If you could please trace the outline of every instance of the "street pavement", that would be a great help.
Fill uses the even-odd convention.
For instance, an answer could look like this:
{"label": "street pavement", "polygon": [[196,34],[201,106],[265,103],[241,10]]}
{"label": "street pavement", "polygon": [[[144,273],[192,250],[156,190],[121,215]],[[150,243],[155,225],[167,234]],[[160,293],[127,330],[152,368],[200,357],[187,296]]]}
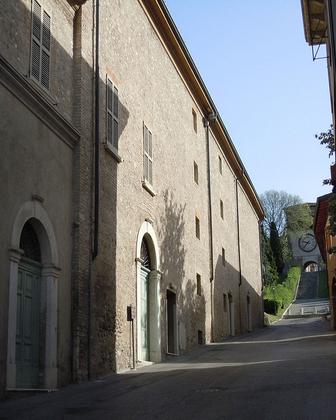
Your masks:
{"label": "street pavement", "polygon": [[187,356],[173,358],[165,363],[145,367],[132,372],[110,376],[96,381],[69,386],[57,392],[7,401],[0,403],[0,420],[9,419],[111,419],[116,420],[125,419],[241,419],[272,420],[283,419],[304,420],[317,419],[321,420],[336,419],[336,333],[331,330],[327,321],[316,318],[282,320],[276,324],[258,331],[226,340],[220,343],[203,346]]}

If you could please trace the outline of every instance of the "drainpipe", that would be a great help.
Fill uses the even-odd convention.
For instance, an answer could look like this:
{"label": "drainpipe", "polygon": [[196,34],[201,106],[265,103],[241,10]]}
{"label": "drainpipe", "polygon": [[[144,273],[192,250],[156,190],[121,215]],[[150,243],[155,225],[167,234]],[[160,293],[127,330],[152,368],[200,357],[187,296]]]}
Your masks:
{"label": "drainpipe", "polygon": [[99,121],[99,95],[100,97],[99,84],[100,79],[99,70],[99,0],[96,0],[95,17],[95,86],[95,141],[94,154],[95,158],[94,167],[94,183],[95,181],[94,190],[94,228],[93,249],[92,258],[94,261],[98,254],[98,247],[99,225],[99,203],[100,181],[100,173],[99,169],[100,161],[100,138],[99,134],[100,130]]}
{"label": "drainpipe", "polygon": [[100,91],[99,88],[100,83],[99,64],[99,0],[96,0],[95,5],[95,54],[94,94],[95,98],[94,121],[94,192],[94,214],[93,237],[93,241],[92,258],[90,262],[88,285],[88,326],[87,335],[88,346],[87,357],[88,379],[90,381],[92,377],[91,366],[91,335],[92,327],[91,316],[92,310],[91,312],[92,280],[93,261],[97,258],[98,252],[99,217],[99,203],[100,181],[100,172],[99,168],[100,164],[100,143],[99,106]]}
{"label": "drainpipe", "polygon": [[239,277],[239,312],[240,330],[242,333],[241,314],[241,288],[242,282],[241,261],[241,257],[240,236],[240,217],[239,206],[238,185],[238,178],[236,178],[236,212],[237,218],[236,216],[237,222],[237,237],[238,253],[238,257]]}
{"label": "drainpipe", "polygon": [[217,115],[212,111],[208,116],[208,117],[203,119],[203,121],[206,133],[207,151],[207,171],[208,197],[209,219],[209,234],[210,266],[210,289],[211,297],[210,295],[211,309],[211,342],[213,342],[214,337],[213,326],[213,322],[214,314],[213,312],[214,308],[214,304],[213,302],[214,298],[213,293],[214,295],[214,263],[213,240],[213,232],[212,209],[212,202],[211,179],[211,172],[210,149],[210,140],[209,129],[210,123],[217,119]]}

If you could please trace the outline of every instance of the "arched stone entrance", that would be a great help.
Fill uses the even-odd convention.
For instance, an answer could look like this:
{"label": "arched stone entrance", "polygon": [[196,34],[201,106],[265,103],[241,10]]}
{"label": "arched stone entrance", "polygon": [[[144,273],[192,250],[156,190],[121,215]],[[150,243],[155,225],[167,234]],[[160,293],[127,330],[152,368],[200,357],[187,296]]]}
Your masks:
{"label": "arched stone entrance", "polygon": [[159,254],[158,245],[155,233],[151,223],[146,221],[140,228],[137,241],[137,256],[136,256],[137,270],[137,357],[139,361],[151,361],[156,362],[161,361],[161,321],[160,317],[161,313],[160,302],[160,284],[161,274],[158,268],[159,260]]}
{"label": "arched stone entrance", "polygon": [[314,272],[319,271],[319,265],[317,261],[308,261],[304,263],[303,267],[303,271],[308,272]]}
{"label": "arched stone entrance", "polygon": [[234,309],[234,303],[233,296],[231,291],[229,291],[228,295],[229,309],[228,315],[229,313],[229,335],[234,336],[235,334],[235,328]]}
{"label": "arched stone entrance", "polygon": [[7,360],[7,389],[30,388],[44,388],[49,389],[57,387],[57,279],[59,274],[57,246],[52,225],[46,212],[39,201],[34,200],[24,204],[18,213],[12,231],[10,254],[9,303]]}
{"label": "arched stone entrance", "polygon": [[246,298],[247,310],[247,330],[248,332],[252,331],[252,324],[251,307],[251,302],[249,293],[248,293]]}

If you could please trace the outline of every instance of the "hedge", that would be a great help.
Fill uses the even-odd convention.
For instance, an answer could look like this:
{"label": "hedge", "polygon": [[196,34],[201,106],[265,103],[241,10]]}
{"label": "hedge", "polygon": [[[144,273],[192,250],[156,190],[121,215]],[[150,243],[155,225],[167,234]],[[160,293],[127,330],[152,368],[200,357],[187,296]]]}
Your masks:
{"label": "hedge", "polygon": [[298,282],[299,281],[301,272],[300,267],[292,267],[288,272],[287,276],[283,282],[279,284],[272,284],[265,286],[264,291],[264,308],[265,312],[270,314],[277,315],[284,309],[288,307],[295,297],[295,294]]}

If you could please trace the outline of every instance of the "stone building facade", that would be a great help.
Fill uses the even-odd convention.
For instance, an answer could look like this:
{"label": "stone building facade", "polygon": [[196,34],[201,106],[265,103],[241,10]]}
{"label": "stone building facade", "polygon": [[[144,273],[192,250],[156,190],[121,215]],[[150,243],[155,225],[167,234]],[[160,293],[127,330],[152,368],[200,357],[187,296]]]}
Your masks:
{"label": "stone building facade", "polygon": [[2,141],[0,184],[2,195],[0,237],[0,389],[31,388],[57,388],[67,383],[126,369],[145,361],[159,362],[169,354],[179,355],[200,344],[261,327],[263,320],[259,236],[259,221],[264,215],[253,186],[197,70],[162,0],[86,1],[19,0],[14,2],[2,2],[0,33],[0,130]]}

